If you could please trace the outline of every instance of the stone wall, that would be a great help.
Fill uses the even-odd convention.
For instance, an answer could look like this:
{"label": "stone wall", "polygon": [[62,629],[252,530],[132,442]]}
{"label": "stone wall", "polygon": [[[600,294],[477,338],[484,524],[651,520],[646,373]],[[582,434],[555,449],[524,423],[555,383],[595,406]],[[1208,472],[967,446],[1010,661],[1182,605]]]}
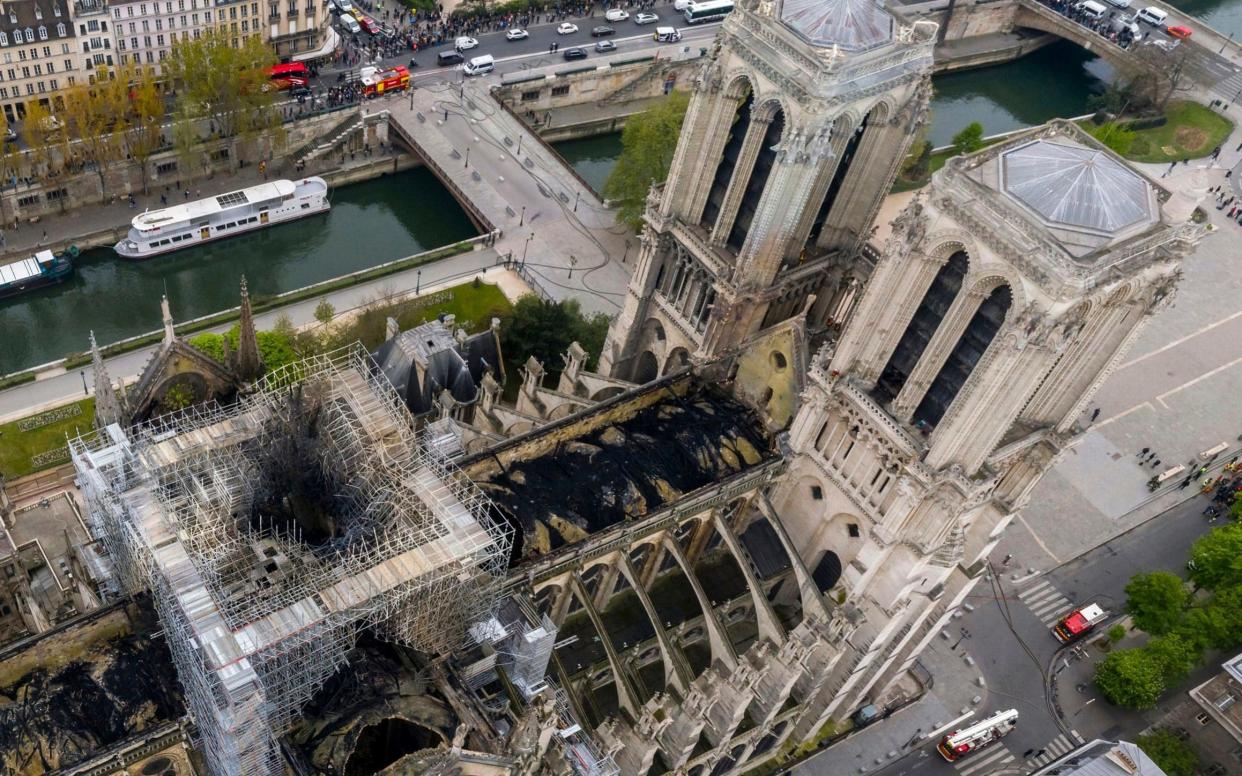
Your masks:
{"label": "stone wall", "polygon": [[[172,186],[179,188],[209,175],[234,171],[242,165],[254,165],[261,159],[274,160],[273,169],[278,170],[283,155],[301,147],[337,126],[346,113],[338,111],[285,124],[286,140],[282,149],[273,149],[270,139],[263,136],[251,139],[232,138],[202,144],[197,154],[201,162],[188,169],[186,163],[173,149],[155,154],[147,162],[149,188]],[[30,186],[7,189],[0,195],[0,223],[7,225],[17,220],[25,221],[85,205],[104,203],[143,191],[142,167],[133,161],[116,164],[107,170],[103,178],[95,171],[56,178]]]}
{"label": "stone wall", "polygon": [[539,74],[520,80],[508,80],[494,91],[496,98],[510,105],[519,114],[538,114],[567,107],[593,103],[603,106],[661,96],[670,87],[689,92],[693,85],[693,77],[698,64],[698,59],[678,60],[644,58],[638,61],[613,65],[587,66],[577,72]]}
{"label": "stone wall", "polygon": [[980,36],[1000,32],[1006,32],[1012,29],[1014,20],[1019,4],[1010,0],[986,0],[974,3],[958,2],[952,8],[952,15],[945,24],[945,11],[928,13],[926,17],[939,22],[945,26],[943,40],[947,41]]}

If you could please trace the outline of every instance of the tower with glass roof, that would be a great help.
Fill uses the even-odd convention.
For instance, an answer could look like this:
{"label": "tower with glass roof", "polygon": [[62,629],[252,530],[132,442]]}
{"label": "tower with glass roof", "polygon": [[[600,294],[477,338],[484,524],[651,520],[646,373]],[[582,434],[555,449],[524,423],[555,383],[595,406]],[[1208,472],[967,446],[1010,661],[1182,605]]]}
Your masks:
{"label": "tower with glass roof", "polygon": [[728,17],[700,75],[666,184],[649,198],[640,255],[624,306],[603,353],[603,368],[616,376],[643,382],[691,362],[729,352],[759,330],[806,311],[812,331],[840,321],[871,266],[863,251],[874,218],[927,111],[936,25],[924,21],[910,27],[873,0],[746,0]]}

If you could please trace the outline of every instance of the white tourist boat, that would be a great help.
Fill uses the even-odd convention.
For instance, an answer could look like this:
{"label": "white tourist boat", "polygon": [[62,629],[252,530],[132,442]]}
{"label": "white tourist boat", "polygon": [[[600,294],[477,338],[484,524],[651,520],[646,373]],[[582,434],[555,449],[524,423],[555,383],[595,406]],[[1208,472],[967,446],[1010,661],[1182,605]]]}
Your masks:
{"label": "white tourist boat", "polygon": [[143,213],[133,218],[127,238],[115,244],[115,250],[121,257],[132,260],[141,260],[196,245],[245,233],[330,210],[326,180],[319,177],[309,177],[296,181],[278,180],[208,198]]}

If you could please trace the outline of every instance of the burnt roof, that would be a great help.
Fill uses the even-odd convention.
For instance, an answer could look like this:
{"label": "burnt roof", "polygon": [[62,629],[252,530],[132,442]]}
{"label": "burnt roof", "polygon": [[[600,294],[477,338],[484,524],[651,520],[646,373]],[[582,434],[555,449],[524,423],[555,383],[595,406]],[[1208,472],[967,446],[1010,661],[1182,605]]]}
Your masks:
{"label": "burnt roof", "polygon": [[571,438],[558,440],[553,446],[538,443],[565,427],[558,424],[535,431],[526,445],[536,453],[529,457],[505,455],[504,462],[471,474],[484,491],[522,527],[523,558],[534,557],[581,540],[601,529],[655,512],[686,494],[746,470],[772,457],[770,438],[755,413],[729,396],[701,384],[682,392],[667,390],[653,403],[648,395],[635,395],[633,402],[649,401],[637,411],[625,412],[626,394],[609,402],[593,415],[598,422],[585,424]]}

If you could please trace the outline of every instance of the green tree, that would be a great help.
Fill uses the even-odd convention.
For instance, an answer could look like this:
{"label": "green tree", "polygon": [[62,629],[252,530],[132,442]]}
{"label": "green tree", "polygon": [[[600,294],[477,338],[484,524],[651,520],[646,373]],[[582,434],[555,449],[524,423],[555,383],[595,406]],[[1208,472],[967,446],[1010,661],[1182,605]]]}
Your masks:
{"label": "green tree", "polygon": [[1166,688],[1162,664],[1145,650],[1139,648],[1113,651],[1097,666],[1094,679],[1097,686],[1109,701],[1119,706],[1136,709],[1152,708]]}
{"label": "green tree", "polygon": [[659,104],[627,120],[622,136],[623,150],[603,189],[603,195],[617,205],[619,219],[637,230],[640,226],[648,192],[652,184],[663,182],[666,178],[673,159],[689,98],[685,93],[673,91]]}
{"label": "green tree", "polygon": [[1167,776],[1194,776],[1199,772],[1200,764],[1198,755],[1188,744],[1169,731],[1160,728],[1147,735],[1139,736],[1135,742],[1155,763]]}
{"label": "green tree", "polygon": [[1193,667],[1199,663],[1202,652],[1194,641],[1178,634],[1168,634],[1153,638],[1142,648],[1152,660],[1158,664],[1161,670],[1165,687],[1171,687],[1185,678]]}
{"label": "green tree", "polygon": [[124,134],[126,148],[130,156],[140,167],[144,193],[148,192],[149,178],[148,162],[151,156],[164,146],[163,126],[166,110],[166,103],[152,68],[148,67],[137,70],[131,68],[122,71],[129,82],[131,90],[130,111]]}
{"label": "green tree", "polygon": [[1242,612],[1242,586],[1231,586],[1216,590],[1209,600],[1200,605],[1191,608],[1176,632],[1199,645],[1201,649],[1232,649],[1242,644],[1242,617],[1237,613]]}
{"label": "green tree", "polygon": [[1232,523],[1216,528],[1195,542],[1191,550],[1191,579],[1198,586],[1210,589],[1242,585],[1242,523]]}
{"label": "green tree", "polygon": [[335,307],[325,298],[319,301],[314,310],[314,316],[317,321],[325,325],[329,323],[333,318],[335,314]]}
{"label": "green tree", "polygon": [[972,122],[952,138],[952,145],[955,153],[960,155],[971,153],[983,147],[983,126],[978,122]]}
{"label": "green tree", "polygon": [[1110,642],[1114,644],[1119,643],[1126,635],[1126,627],[1120,624],[1116,624],[1108,629],[1106,635]]}
{"label": "green tree", "polygon": [[129,114],[128,85],[128,73],[118,78],[116,73],[100,65],[91,84],[80,83],[70,88],[64,95],[64,115],[76,135],[76,153],[85,162],[89,163],[99,179],[101,193],[107,198],[107,173],[114,164],[125,157],[123,140]]}
{"label": "green tree", "polygon": [[1168,634],[1180,622],[1185,612],[1189,599],[1185,584],[1181,578],[1166,570],[1134,575],[1125,588],[1127,599],[1125,607],[1137,627],[1153,635]]}
{"label": "green tree", "polygon": [[62,131],[62,127],[58,120],[54,118],[46,105],[40,100],[30,100],[27,104],[21,130],[22,139],[29,150],[28,157],[28,168],[32,176],[41,177],[50,163],[52,150]]}
{"label": "green tree", "polygon": [[573,341],[578,341],[595,359],[602,347],[608,324],[607,316],[599,314],[588,316],[583,314],[577,300],[547,301],[531,294],[519,298],[502,329],[502,339],[507,371],[510,378],[520,379],[520,370],[529,355],[543,363],[550,374],[558,374],[562,364],[562,356]]}
{"label": "green tree", "polygon": [[258,37],[245,37],[241,45],[234,47],[228,35],[214,30],[197,39],[181,40],[177,42],[164,66],[165,73],[177,88],[177,112],[183,117],[196,117],[209,121],[208,129],[220,137],[248,136],[280,129],[280,113],[275,104],[275,91],[271,89],[266,70],[277,61],[273,50]]}
{"label": "green tree", "polygon": [[[274,331],[258,331],[256,337],[260,355],[266,370],[271,371],[294,361],[299,357],[293,346],[292,339],[286,332]],[[207,332],[189,338],[188,343],[193,347],[206,354],[218,362],[224,363],[224,343],[227,337],[230,353],[236,353],[240,334],[239,326],[235,325],[225,334]]]}

